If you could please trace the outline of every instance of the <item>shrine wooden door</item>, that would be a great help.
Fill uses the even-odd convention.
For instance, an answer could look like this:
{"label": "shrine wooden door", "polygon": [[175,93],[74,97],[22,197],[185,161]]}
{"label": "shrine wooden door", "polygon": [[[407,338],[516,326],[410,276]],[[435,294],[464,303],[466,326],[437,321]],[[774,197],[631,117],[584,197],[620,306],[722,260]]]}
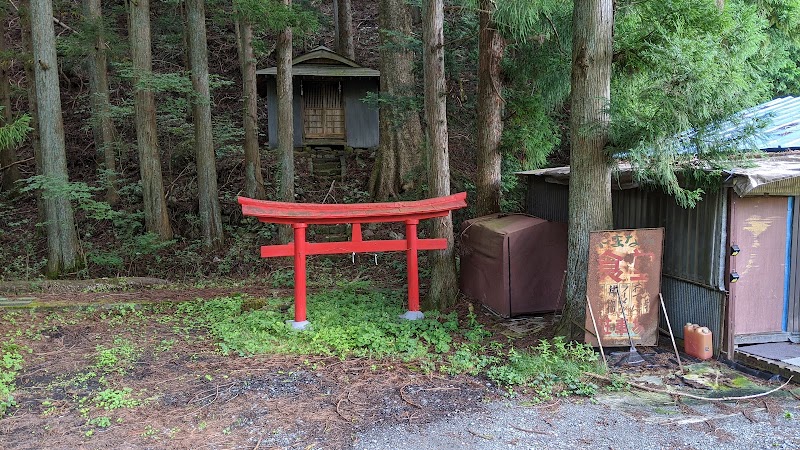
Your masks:
{"label": "shrine wooden door", "polygon": [[307,83],[304,87],[303,97],[304,137],[311,140],[345,140],[345,127],[344,104],[339,82],[318,82],[316,83]]}

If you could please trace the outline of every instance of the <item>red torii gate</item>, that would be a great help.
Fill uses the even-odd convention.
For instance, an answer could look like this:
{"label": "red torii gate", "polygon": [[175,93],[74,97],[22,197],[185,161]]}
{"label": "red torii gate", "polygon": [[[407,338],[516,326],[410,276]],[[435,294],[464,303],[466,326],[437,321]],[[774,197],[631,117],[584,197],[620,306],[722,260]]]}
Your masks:
{"label": "red torii gate", "polygon": [[[420,220],[446,216],[452,211],[466,206],[466,192],[449,196],[415,201],[356,204],[320,204],[265,201],[242,197],[238,198],[244,215],[258,218],[262,222],[293,225],[294,241],[283,245],[261,246],[261,257],[294,256],[294,286],[295,317],[291,324],[293,328],[302,329],[308,325],[306,314],[306,255],[398,251],[405,251],[407,259],[408,291],[408,311],[400,317],[412,320],[424,318],[419,306],[418,250],[437,250],[447,248],[447,240],[442,238],[432,239],[418,239],[417,226]],[[312,224],[352,224],[352,241],[316,243],[306,241],[306,228]],[[405,222],[405,239],[363,241],[360,224],[377,222]]]}

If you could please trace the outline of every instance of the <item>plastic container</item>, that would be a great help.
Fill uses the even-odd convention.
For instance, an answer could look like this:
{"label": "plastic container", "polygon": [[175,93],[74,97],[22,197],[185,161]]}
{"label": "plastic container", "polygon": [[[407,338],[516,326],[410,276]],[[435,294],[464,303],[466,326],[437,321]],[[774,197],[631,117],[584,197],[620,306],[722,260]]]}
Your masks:
{"label": "plastic container", "polygon": [[684,350],[689,355],[702,360],[710,359],[713,355],[712,344],[712,332],[706,327],[702,327],[696,324],[688,323],[684,327]]}
{"label": "plastic container", "polygon": [[692,355],[702,360],[710,359],[713,355],[712,346],[712,334],[709,328],[705,327],[702,327],[695,330],[695,346],[696,353]]}
{"label": "plastic container", "polygon": [[684,351],[688,354],[692,355],[695,351],[697,338],[696,337],[696,330],[700,325],[688,323],[684,326]]}

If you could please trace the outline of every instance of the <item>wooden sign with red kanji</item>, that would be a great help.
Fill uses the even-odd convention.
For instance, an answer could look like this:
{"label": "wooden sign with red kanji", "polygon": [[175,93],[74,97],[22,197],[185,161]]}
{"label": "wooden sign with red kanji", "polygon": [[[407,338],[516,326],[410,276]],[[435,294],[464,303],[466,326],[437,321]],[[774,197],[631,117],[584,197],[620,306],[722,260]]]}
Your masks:
{"label": "wooden sign with red kanji", "polygon": [[[591,232],[587,284],[587,292],[603,347],[629,346],[629,331],[635,345],[657,346],[659,314],[659,299],[664,228],[601,231]],[[586,310],[586,342],[594,346],[598,345],[589,309]]]}

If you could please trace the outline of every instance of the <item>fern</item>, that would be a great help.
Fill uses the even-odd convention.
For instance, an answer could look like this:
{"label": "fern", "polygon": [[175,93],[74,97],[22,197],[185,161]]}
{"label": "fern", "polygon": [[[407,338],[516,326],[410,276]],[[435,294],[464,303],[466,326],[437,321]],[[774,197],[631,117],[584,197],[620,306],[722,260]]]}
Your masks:
{"label": "fern", "polygon": [[20,145],[26,138],[28,133],[33,130],[29,127],[31,119],[30,115],[25,114],[13,122],[4,126],[0,127],[0,150],[4,150],[10,148]]}

